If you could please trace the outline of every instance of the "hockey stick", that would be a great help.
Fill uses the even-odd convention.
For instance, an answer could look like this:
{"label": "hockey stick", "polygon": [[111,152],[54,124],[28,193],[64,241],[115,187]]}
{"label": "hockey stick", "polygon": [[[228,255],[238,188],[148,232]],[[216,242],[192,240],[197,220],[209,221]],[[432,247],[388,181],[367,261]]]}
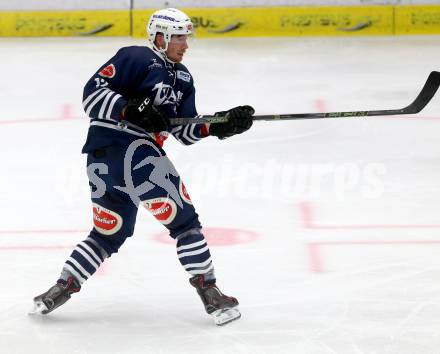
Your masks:
{"label": "hockey stick", "polygon": [[[265,120],[269,121],[274,120],[290,120],[309,119],[332,118],[367,117],[365,116],[379,116],[398,115],[415,114],[420,112],[430,101],[437,91],[440,85],[440,72],[432,71],[429,76],[424,86],[418,96],[411,104],[406,107],[401,109],[381,110],[359,111],[336,112],[318,113],[283,114],[279,115],[257,115],[253,117],[253,121]],[[171,118],[169,122],[173,125],[184,125],[196,123],[217,123],[226,122],[227,118],[223,116],[218,117],[210,115],[201,115],[194,118]]]}

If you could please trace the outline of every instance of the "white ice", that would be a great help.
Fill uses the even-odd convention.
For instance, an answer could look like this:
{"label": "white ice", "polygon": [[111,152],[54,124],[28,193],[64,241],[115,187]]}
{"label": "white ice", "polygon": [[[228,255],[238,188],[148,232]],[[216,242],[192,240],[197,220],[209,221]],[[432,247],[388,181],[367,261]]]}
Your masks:
{"label": "white ice", "polygon": [[[165,228],[144,210],[139,211],[136,233],[66,305],[45,317],[28,317],[33,298],[53,284],[73,246],[86,237],[92,223],[84,156],[80,154],[89,123],[81,108],[82,86],[98,67],[122,46],[145,43],[131,38],[58,39],[0,39],[0,186],[0,353],[294,353],[307,354],[440,353],[440,92],[420,115],[408,117],[328,119],[280,122],[257,122],[249,132],[222,142],[212,137],[188,148],[169,138],[165,148],[185,182],[208,235],[220,289],[239,299],[243,318],[224,327],[216,327],[203,308],[178,261],[173,244],[156,241]],[[194,40],[185,60],[196,81],[198,112],[207,114],[244,104],[254,105],[258,114],[400,108],[413,101],[431,70],[440,70],[440,36],[423,37],[355,38],[282,38],[211,40]],[[240,243],[234,243],[229,233],[234,232]],[[246,231],[256,236],[248,241]]]}

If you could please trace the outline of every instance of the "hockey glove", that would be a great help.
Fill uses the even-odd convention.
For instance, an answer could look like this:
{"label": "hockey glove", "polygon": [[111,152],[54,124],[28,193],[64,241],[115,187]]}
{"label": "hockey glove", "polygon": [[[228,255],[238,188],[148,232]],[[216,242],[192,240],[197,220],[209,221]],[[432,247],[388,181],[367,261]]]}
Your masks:
{"label": "hockey glove", "polygon": [[225,139],[234,135],[242,133],[246,131],[251,127],[253,123],[252,116],[255,111],[251,106],[246,105],[236,107],[229,110],[215,113],[215,116],[224,116],[228,118],[228,121],[223,123],[211,123],[209,129],[210,135],[218,137],[220,139]]}
{"label": "hockey glove", "polygon": [[125,109],[123,116],[125,120],[144,129],[148,132],[155,132],[168,131],[170,128],[170,124],[169,119],[158,107],[154,106],[150,98],[147,98],[141,99],[130,99]]}

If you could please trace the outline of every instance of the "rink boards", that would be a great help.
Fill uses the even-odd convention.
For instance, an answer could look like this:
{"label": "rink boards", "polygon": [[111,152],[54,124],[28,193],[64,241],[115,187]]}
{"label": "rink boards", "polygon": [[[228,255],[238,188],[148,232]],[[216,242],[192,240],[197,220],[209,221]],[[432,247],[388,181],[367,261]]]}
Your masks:
{"label": "rink boards", "polygon": [[[433,34],[440,34],[440,5],[401,5],[397,6],[367,6],[297,7],[258,7],[236,8],[187,8],[183,9],[191,17],[196,29],[196,35],[201,38],[210,37],[311,36],[347,36],[380,35]],[[50,36],[131,36],[138,38],[145,37],[145,25],[154,9],[120,10],[10,11],[0,12],[0,36],[7,37]]]}

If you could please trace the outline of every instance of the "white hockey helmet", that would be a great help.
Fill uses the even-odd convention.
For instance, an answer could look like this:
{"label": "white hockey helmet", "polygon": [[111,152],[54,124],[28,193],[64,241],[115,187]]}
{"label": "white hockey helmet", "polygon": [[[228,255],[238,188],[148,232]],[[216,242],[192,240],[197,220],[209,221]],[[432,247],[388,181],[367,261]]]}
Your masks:
{"label": "white hockey helmet", "polygon": [[166,45],[163,51],[166,51],[172,35],[189,35],[193,34],[194,27],[190,18],[186,14],[179,10],[174,8],[166,8],[154,12],[147,23],[147,32],[149,41],[154,47],[154,42],[157,33],[163,33]]}

